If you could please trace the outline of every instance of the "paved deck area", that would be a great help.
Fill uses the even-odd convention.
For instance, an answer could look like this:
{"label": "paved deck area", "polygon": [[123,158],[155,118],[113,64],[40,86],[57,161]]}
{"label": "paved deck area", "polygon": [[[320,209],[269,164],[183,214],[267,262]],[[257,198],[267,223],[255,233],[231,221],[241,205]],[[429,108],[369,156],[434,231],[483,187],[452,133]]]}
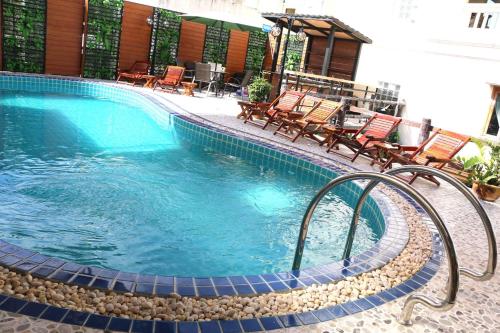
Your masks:
{"label": "paved deck area", "polygon": [[[402,326],[395,321],[400,312],[404,299],[397,300],[375,308],[330,322],[307,326],[272,331],[278,333],[318,332],[322,333],[347,332],[500,332],[500,278],[498,274],[491,280],[484,282],[476,282],[465,277],[461,278],[460,289],[457,302],[454,308],[446,312],[435,312],[417,304],[414,313],[414,325],[410,327]],[[425,195],[437,209],[447,224],[454,240],[461,266],[482,270],[485,266],[487,252],[486,239],[481,223],[472,206],[457,192],[451,186],[445,185],[438,187],[424,181],[417,181],[414,186]],[[208,121],[220,124],[231,129],[244,132],[283,144],[291,145],[331,159],[336,159],[344,163],[350,162],[334,155],[329,155],[315,143],[307,140],[300,140],[293,145],[284,138],[273,136],[273,128],[265,131],[253,126],[243,124],[241,120],[236,119],[239,109],[235,99],[224,99],[212,97],[191,97],[155,92],[156,98],[167,104],[172,103],[191,113]],[[16,332],[97,332],[92,330],[58,324],[0,312],[0,333]],[[417,292],[442,298],[447,276],[445,263],[427,286]],[[498,238],[500,227],[500,204],[485,203],[484,206],[489,214]],[[368,160],[360,157],[353,166],[363,170],[377,170],[369,166]],[[154,94],[150,91],[142,90],[149,94]]]}

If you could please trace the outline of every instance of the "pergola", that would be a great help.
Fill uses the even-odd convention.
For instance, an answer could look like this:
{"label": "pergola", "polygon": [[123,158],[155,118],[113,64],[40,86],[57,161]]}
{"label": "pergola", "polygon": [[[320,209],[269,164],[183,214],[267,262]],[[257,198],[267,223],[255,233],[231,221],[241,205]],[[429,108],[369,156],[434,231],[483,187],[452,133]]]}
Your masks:
{"label": "pergola", "polygon": [[[273,22],[280,27],[281,32],[276,38],[276,43],[277,47],[274,50],[272,66],[271,71],[275,73],[279,54],[281,50],[281,43],[283,28],[287,28],[287,32],[286,39],[283,46],[283,59],[286,59],[290,34],[291,30],[296,33],[302,30],[306,35],[316,37],[325,37],[328,39],[323,62],[321,74],[327,77],[335,38],[339,38],[353,40],[362,43],[372,43],[371,39],[336,18],[331,16],[313,15],[278,13],[263,13],[262,15],[264,18]],[[281,87],[284,73],[284,66],[281,66],[279,82],[279,87]]]}

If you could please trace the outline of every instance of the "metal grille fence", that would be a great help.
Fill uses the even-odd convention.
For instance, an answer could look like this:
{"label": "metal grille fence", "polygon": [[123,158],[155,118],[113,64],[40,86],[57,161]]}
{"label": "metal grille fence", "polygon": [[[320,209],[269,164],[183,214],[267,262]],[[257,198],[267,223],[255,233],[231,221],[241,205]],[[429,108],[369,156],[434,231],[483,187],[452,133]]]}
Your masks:
{"label": "metal grille fence", "polygon": [[88,17],[88,26],[85,47],[85,60],[83,74],[84,77],[104,79],[114,79],[116,76],[116,70],[118,61],[123,5],[123,0],[89,0]]}
{"label": "metal grille fence", "polygon": [[43,73],[45,68],[45,48],[46,26],[46,1],[42,0],[1,0],[2,28],[3,70],[23,72],[39,73]]}
{"label": "metal grille fence", "polygon": [[151,71],[153,75],[161,75],[165,69],[165,67],[176,63],[180,33],[181,19],[178,13],[163,9],[158,8],[154,8],[150,52]]}

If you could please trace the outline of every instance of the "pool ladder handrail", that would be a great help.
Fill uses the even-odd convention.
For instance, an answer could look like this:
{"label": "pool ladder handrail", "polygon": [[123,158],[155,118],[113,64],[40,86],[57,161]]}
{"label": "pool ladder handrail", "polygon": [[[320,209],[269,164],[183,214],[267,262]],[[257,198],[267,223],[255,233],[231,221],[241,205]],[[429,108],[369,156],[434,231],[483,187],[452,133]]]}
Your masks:
{"label": "pool ladder handrail", "polygon": [[[417,172],[421,174],[429,175],[437,177],[445,181],[461,192],[473,206],[480,217],[487,236],[488,246],[488,256],[487,267],[482,273],[465,267],[460,267],[460,273],[476,281],[485,281],[492,278],[496,270],[498,256],[495,236],[492,225],[488,215],[478,199],[462,182],[440,170],[426,166],[415,166],[404,166],[385,171],[385,174],[395,176],[402,173],[409,172]],[[363,205],[372,189],[375,188],[379,181],[371,181],[365,188],[358,200],[355,208],[348,235],[348,239],[344,250],[343,259],[349,258],[354,236]]]}
{"label": "pool ladder handrail", "polygon": [[[405,166],[387,171],[383,174],[372,172],[361,172],[341,176],[331,181],[320,190],[311,201],[305,214],[302,222],[293,265],[293,270],[299,270],[309,224],[315,209],[323,197],[335,187],[350,180],[361,179],[372,179],[359,198],[352,218],[345,249],[343,255],[343,259],[347,259],[350,253],[361,210],[370,192],[379,182],[383,181],[404,192],[420,205],[429,216],[436,227],[444,243],[444,247],[448,256],[448,265],[449,275],[447,283],[446,296],[442,301],[422,295],[415,294],[408,297],[405,302],[399,321],[405,325],[411,325],[411,317],[415,304],[420,303],[437,311],[445,311],[451,309],[454,305],[458,290],[460,273],[473,279],[480,281],[490,280],[496,270],[497,255],[496,242],[491,222],[487,214],[477,198],[460,182],[439,170],[423,166]],[[482,274],[466,268],[459,267],[452,239],[442,219],[432,205],[414,188],[394,176],[404,172],[418,172],[439,177],[452,185],[465,195],[479,213],[487,234],[489,251],[487,270]]]}

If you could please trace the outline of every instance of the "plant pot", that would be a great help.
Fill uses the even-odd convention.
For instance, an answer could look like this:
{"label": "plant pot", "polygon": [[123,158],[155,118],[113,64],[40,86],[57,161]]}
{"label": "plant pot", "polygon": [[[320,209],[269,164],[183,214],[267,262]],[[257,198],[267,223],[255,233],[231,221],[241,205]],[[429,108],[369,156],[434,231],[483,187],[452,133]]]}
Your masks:
{"label": "plant pot", "polygon": [[500,186],[488,185],[484,185],[474,182],[472,188],[475,193],[477,193],[479,198],[483,200],[493,202],[497,200],[500,196]]}

